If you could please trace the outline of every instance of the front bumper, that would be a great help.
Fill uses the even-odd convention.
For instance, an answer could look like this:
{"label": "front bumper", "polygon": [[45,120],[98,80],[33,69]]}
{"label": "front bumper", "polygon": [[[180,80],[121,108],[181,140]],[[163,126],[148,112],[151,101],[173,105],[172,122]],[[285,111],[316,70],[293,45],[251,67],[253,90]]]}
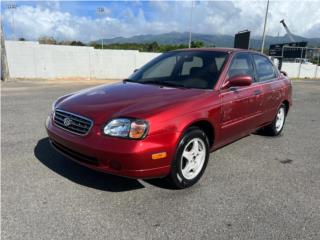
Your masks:
{"label": "front bumper", "polygon": [[[106,136],[101,134],[101,126],[93,126],[88,135],[84,136],[79,136],[64,130],[54,125],[51,117],[47,117],[46,128],[52,146],[61,153],[80,164],[92,169],[116,175],[134,178],[153,178],[165,176],[169,174],[171,166],[171,162],[175,153],[175,148],[179,135],[177,132],[164,132],[160,134],[150,135],[142,140],[132,140]],[[161,159],[153,160],[151,155],[160,152],[167,152],[166,157]]]}

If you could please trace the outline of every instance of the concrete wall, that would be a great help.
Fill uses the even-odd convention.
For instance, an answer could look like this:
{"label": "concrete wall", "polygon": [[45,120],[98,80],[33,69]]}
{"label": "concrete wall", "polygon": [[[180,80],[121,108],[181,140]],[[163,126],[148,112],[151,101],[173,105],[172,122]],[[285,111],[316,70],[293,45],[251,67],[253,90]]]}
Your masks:
{"label": "concrete wall", "polygon": [[[98,50],[91,47],[66,46],[56,45],[44,45],[37,42],[19,41],[5,41],[6,46],[10,78],[43,78],[47,79],[62,78],[74,78],[101,79],[120,79],[127,78],[135,69],[140,67],[160,54],[156,53],[148,53],[131,50]],[[313,64],[310,63],[306,64],[301,64],[300,78],[314,78],[315,76],[320,79],[320,68]],[[290,77],[295,78],[299,76],[300,63],[283,63],[282,70],[286,71]]]}
{"label": "concrete wall", "polygon": [[[282,70],[288,73],[288,76],[292,78],[299,78],[297,77],[304,78],[320,78],[320,66],[310,63],[302,63],[300,67],[300,63],[298,63],[284,62],[282,65]],[[300,69],[300,76],[299,73],[299,67]]]}
{"label": "concrete wall", "polygon": [[64,46],[58,45],[44,45],[37,42],[19,41],[5,41],[10,75],[11,78],[43,78],[47,79],[62,78],[74,78],[101,79],[120,79],[128,77],[135,69],[140,67],[160,54],[156,53],[145,53],[133,50],[97,50],[92,47]]}

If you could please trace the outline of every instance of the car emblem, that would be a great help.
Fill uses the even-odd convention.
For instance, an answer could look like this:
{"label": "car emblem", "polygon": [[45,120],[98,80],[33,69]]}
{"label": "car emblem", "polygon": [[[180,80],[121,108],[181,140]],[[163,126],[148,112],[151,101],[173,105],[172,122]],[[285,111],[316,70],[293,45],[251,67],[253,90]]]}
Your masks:
{"label": "car emblem", "polygon": [[66,117],[63,122],[64,126],[66,126],[67,127],[71,125],[72,121],[70,118]]}

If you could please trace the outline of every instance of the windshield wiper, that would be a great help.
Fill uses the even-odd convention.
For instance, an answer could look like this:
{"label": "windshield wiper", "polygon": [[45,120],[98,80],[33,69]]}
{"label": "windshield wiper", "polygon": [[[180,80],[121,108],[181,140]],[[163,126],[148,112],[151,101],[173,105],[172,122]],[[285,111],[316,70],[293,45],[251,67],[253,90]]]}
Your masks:
{"label": "windshield wiper", "polygon": [[180,87],[187,88],[184,84],[180,83],[172,82],[163,81],[163,83],[162,81],[163,85],[170,86]]}
{"label": "windshield wiper", "polygon": [[137,81],[130,79],[124,79],[123,82],[132,82],[139,83]]}
{"label": "windshield wiper", "polygon": [[164,81],[154,80],[146,80],[148,81],[143,81],[139,83],[148,84],[154,84],[164,86],[168,86],[179,87],[188,88],[184,85],[179,83]]}
{"label": "windshield wiper", "polygon": [[125,79],[124,78],[123,83],[129,82],[134,83],[143,84],[143,83],[135,80],[129,79]]}
{"label": "windshield wiper", "polygon": [[140,83],[145,84],[154,84],[161,85],[162,83],[162,81],[154,80],[147,80],[145,81],[140,81]]}

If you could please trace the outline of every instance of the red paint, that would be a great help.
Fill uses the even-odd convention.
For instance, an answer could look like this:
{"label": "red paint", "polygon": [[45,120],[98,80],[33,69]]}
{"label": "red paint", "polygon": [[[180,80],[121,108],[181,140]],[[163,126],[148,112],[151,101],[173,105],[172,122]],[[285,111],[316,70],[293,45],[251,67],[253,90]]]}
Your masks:
{"label": "red paint", "polygon": [[[238,52],[258,53],[234,49],[218,49],[229,53],[228,59],[215,86],[212,90],[163,87],[156,85],[139,84],[130,82],[99,86],[60,98],[56,104],[57,108],[80,115],[93,120],[94,124],[88,135],[84,136],[75,135],[55,126],[51,115],[46,127],[50,139],[67,148],[78,153],[98,159],[98,165],[87,164],[74,160],[90,168],[113,174],[135,178],[149,178],[165,176],[170,172],[170,166],[175,154],[176,147],[185,130],[192,125],[200,121],[204,121],[210,124],[214,130],[214,143],[211,147],[212,151],[224,145],[249,134],[259,128],[270,123],[273,119],[279,106],[286,101],[291,107],[291,83],[287,77],[277,72],[277,77],[271,81],[250,83],[249,77],[235,79],[245,84],[234,89],[226,87],[228,85],[227,72],[233,58]],[[135,140],[106,136],[101,132],[105,123],[116,117],[129,117],[143,119],[148,121],[150,128],[146,137],[141,140]],[[153,160],[152,153],[167,152],[166,158]],[[216,49],[201,49],[201,51],[216,51]]]}

